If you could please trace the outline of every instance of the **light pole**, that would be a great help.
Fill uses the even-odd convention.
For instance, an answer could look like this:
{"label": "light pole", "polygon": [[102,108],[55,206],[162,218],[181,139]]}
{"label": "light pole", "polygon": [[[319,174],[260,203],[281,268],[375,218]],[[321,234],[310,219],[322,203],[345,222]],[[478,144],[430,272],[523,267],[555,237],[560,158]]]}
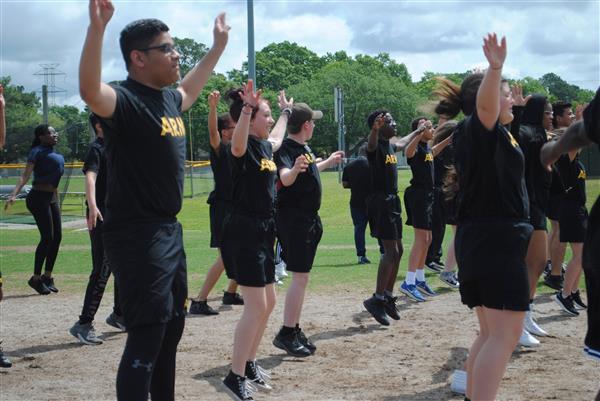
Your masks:
{"label": "light pole", "polygon": [[255,59],[254,36],[254,21],[253,4],[253,0],[247,0],[247,7],[248,29],[248,78],[253,80],[254,84],[253,86],[255,91],[257,86],[256,77],[256,64]]}

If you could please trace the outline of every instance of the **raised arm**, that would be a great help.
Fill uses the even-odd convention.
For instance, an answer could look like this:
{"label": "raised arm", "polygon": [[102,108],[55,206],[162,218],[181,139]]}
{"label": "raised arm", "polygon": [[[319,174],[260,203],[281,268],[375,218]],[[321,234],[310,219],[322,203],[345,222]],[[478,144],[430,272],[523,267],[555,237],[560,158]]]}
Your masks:
{"label": "raised arm", "polygon": [[33,171],[34,167],[34,163],[28,162],[18,182],[10,196],[7,200],[5,206],[5,210],[7,210],[9,206],[13,204],[17,196],[20,192],[23,187],[28,181]]}
{"label": "raised arm", "polygon": [[394,144],[396,146],[397,150],[405,150],[407,146],[411,143],[415,136],[420,136],[425,128],[424,126],[419,126],[416,130],[407,135],[403,137],[398,138],[396,137],[390,139],[390,142]]}
{"label": "raised arm", "polygon": [[540,154],[541,163],[545,166],[548,171],[551,171],[551,166],[559,159],[562,154],[584,147],[591,144],[585,130],[583,121],[581,120],[570,125],[565,133],[556,141],[550,141],[543,145]]}
{"label": "raised arm", "polygon": [[434,158],[440,153],[451,143],[453,135],[452,134],[437,144],[432,148],[432,153]]}
{"label": "raised arm", "polygon": [[343,151],[335,151],[325,160],[318,162],[317,163],[317,167],[320,172],[328,168],[330,168],[340,164],[343,161],[344,153]]}
{"label": "raised arm", "polygon": [[[414,132],[410,134],[411,138],[410,142],[405,150],[405,154],[407,158],[411,158],[415,155],[418,144],[421,140],[424,133],[427,128],[427,122],[422,122]],[[417,133],[414,135],[412,134]]]}
{"label": "raised arm", "polygon": [[185,111],[189,109],[197,99],[206,83],[210,77],[228,42],[228,33],[230,29],[225,20],[225,13],[220,13],[215,19],[213,31],[213,46],[197,65],[188,72],[181,82],[177,89],[182,95],[182,110]]}
{"label": "raised arm", "polygon": [[291,114],[294,101],[293,98],[286,99],[285,90],[280,90],[278,97],[278,105],[281,112],[279,117],[275,125],[271,131],[268,139],[271,144],[273,148],[273,152],[277,151],[281,145],[285,136],[286,131],[287,127],[287,122],[290,115]]}
{"label": "raised arm", "polygon": [[244,104],[242,108],[240,116],[233,133],[231,143],[231,151],[234,156],[239,158],[246,153],[250,122],[253,109],[258,106],[261,96],[261,91],[253,92],[253,81],[248,79],[248,83],[243,85],[243,89],[240,94]]}
{"label": "raised arm", "polygon": [[100,211],[97,206],[96,199],[96,187],[97,173],[94,171],[87,171],[85,174],[85,185],[86,199],[88,206],[89,212],[87,220],[87,226],[89,231],[93,230],[96,226],[98,220],[103,221],[103,217]]}
{"label": "raised arm", "polygon": [[372,126],[367,142],[367,151],[372,152],[376,149],[378,140],[379,130],[385,123],[384,114],[379,114],[381,115],[377,116]]}
{"label": "raised arm", "polygon": [[110,20],[114,12],[114,8],[110,0],[89,0],[89,14],[90,20],[81,56],[79,68],[79,79],[80,95],[83,100],[96,115],[103,117],[110,118],[115,110],[116,102],[116,94],[113,88],[101,81],[101,55],[103,38],[106,26]]}
{"label": "raised arm", "polygon": [[483,50],[485,56],[489,63],[489,67],[486,71],[482,82],[477,93],[476,106],[478,117],[484,127],[491,131],[497,123],[500,112],[500,98],[499,94],[501,83],[502,68],[507,54],[506,40],[503,36],[499,45],[496,34],[494,33],[487,36],[484,40]]}
{"label": "raised arm", "polygon": [[208,99],[209,106],[208,123],[209,139],[210,145],[214,151],[218,154],[221,140],[218,130],[217,111],[217,105],[220,99],[220,91],[214,91],[209,94]]}

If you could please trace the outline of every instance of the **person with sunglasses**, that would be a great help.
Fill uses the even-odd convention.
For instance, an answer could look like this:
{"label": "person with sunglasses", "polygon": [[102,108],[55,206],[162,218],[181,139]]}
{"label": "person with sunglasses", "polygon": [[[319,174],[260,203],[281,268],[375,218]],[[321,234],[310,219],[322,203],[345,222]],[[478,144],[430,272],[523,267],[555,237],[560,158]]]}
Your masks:
{"label": "person with sunglasses", "polygon": [[393,289],[396,279],[403,250],[402,241],[402,225],[400,200],[398,194],[397,161],[396,152],[405,148],[419,132],[415,131],[403,138],[393,138],[396,134],[396,123],[390,112],[384,109],[379,109],[374,111],[368,116],[367,121],[370,131],[367,142],[367,156],[371,177],[371,193],[367,199],[367,207],[371,236],[381,241],[384,251],[379,264],[376,283],[376,289],[373,296],[363,301],[363,305],[379,324],[386,326],[390,324],[388,317],[396,320],[400,319],[395,303],[397,298],[393,296]]}
{"label": "person with sunglasses", "polygon": [[126,80],[116,86],[101,82],[101,54],[104,32],[115,10],[110,0],[89,0],[90,20],[80,61],[79,80],[81,97],[107,128],[105,132],[107,167],[107,191],[103,238],[107,257],[120,290],[120,301],[127,333],[127,339],[117,374],[116,387],[118,400],[146,400],[151,393],[152,399],[173,400],[175,391],[175,371],[177,347],[184,329],[185,306],[187,298],[187,272],[181,225],[176,217],[182,206],[186,145],[186,131],[182,116],[196,101],[227,44],[229,27],[226,23],[224,13],[216,17],[213,30],[213,45],[200,62],[181,80],[175,89],[170,86],[180,80],[179,64],[180,58],[166,24],[156,19],[144,19],[131,22],[120,33],[120,45],[128,75]]}

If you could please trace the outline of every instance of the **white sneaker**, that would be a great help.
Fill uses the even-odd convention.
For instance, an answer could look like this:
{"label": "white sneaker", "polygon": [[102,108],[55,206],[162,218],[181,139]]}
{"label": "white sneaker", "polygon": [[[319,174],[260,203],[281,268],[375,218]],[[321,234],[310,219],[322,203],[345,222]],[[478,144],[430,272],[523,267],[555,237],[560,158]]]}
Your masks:
{"label": "white sneaker", "polygon": [[288,275],[288,273],[286,271],[286,263],[282,261],[275,266],[275,271],[276,277],[281,278],[287,277]]}
{"label": "white sneaker", "polygon": [[532,311],[530,310],[531,311],[527,311],[524,320],[524,327],[527,331],[533,335],[543,337],[548,336],[548,332],[547,332],[540,327],[534,320],[532,315]]}
{"label": "white sneaker", "polygon": [[455,394],[466,395],[467,377],[467,372],[465,371],[456,369],[453,374],[451,382],[451,391]]}
{"label": "white sneaker", "polygon": [[540,345],[540,341],[538,340],[534,337],[525,329],[523,329],[522,333],[519,339],[519,345],[532,348],[541,346]]}

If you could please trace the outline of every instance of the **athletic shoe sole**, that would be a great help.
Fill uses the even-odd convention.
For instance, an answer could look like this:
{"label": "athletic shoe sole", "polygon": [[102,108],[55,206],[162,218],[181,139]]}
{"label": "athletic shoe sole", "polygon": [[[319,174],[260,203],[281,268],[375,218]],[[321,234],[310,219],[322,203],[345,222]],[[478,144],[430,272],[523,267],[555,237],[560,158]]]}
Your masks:
{"label": "athletic shoe sole", "polygon": [[79,333],[75,334],[69,330],[69,333],[79,340],[82,344],[89,345],[100,345],[103,343],[102,341],[98,342],[91,342],[86,339]]}
{"label": "athletic shoe sole", "polygon": [[459,284],[454,284],[453,282],[449,281],[448,281],[443,277],[440,274],[440,281],[441,281],[445,284],[452,288],[459,288]]}
{"label": "athletic shoe sole", "polygon": [[286,352],[288,355],[299,358],[305,358],[311,356],[310,352],[308,355],[302,354],[296,354],[288,350],[283,343],[281,343],[276,337],[273,341],[273,345],[278,348]]}
{"label": "athletic shoe sole", "polygon": [[559,296],[555,294],[552,298],[561,308],[561,309],[569,315],[572,316],[578,316],[579,314],[578,312],[574,313],[567,308],[560,300],[558,297]]}
{"label": "athletic shoe sole", "polygon": [[440,268],[433,266],[426,265],[425,267],[431,272],[438,274],[442,271],[443,271],[443,268]]}
{"label": "athletic shoe sole", "polygon": [[364,300],[366,301],[363,301],[363,305],[365,308],[369,313],[376,321],[382,325],[387,326],[391,325],[390,324],[389,320],[377,317],[371,309],[370,311],[370,305],[368,304],[368,300]]}
{"label": "athletic shoe sole", "polygon": [[586,356],[594,360],[599,361],[600,361],[600,351],[596,351],[586,346],[584,348],[584,352]]}
{"label": "athletic shoe sole", "polygon": [[411,299],[417,302],[424,302],[427,300],[424,298],[421,299],[413,295],[410,291],[406,290],[401,287],[400,286],[400,291]]}

